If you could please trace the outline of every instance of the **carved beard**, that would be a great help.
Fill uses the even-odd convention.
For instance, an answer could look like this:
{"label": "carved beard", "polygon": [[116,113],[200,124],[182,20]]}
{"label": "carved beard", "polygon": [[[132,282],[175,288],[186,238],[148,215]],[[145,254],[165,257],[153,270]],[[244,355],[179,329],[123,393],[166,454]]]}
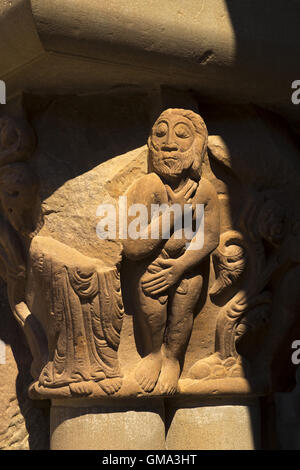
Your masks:
{"label": "carved beard", "polygon": [[158,174],[159,176],[167,178],[177,178],[186,170],[190,169],[193,164],[195,158],[197,158],[194,146],[185,152],[175,151],[170,152],[166,151],[156,150],[151,141],[149,152],[150,159],[154,172]]}

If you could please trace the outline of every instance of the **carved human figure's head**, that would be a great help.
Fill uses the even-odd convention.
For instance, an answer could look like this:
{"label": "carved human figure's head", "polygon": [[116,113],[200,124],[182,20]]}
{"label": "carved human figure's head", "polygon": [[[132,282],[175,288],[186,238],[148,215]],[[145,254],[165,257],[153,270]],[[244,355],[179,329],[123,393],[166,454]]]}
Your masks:
{"label": "carved human figure's head", "polygon": [[193,111],[181,109],[166,109],[159,117],[154,124],[151,134],[148,140],[149,154],[149,169],[167,180],[181,179],[184,173],[189,175],[189,177],[197,181],[200,179],[202,163],[207,147],[208,132],[203,119]]}
{"label": "carved human figure's head", "polygon": [[22,234],[30,234],[35,230],[36,216],[38,208],[38,180],[36,176],[27,164],[22,162],[18,162],[6,165],[0,168],[0,197],[2,209],[6,217],[15,230]]}

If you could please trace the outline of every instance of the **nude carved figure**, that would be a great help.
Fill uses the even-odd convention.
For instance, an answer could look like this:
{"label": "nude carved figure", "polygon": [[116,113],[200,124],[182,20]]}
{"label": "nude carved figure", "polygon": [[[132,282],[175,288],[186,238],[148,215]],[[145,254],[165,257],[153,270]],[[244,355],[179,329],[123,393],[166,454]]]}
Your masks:
{"label": "nude carved figure", "polygon": [[[127,238],[123,240],[123,249],[130,275],[127,280],[133,299],[135,320],[143,338],[143,356],[135,371],[135,377],[140,387],[146,392],[152,392],[156,386],[159,393],[169,395],[176,392],[186,349],[192,332],[195,310],[203,285],[203,263],[219,244],[219,207],[217,194],[211,183],[201,176],[202,163],[207,147],[208,132],[203,119],[192,111],[180,109],[168,109],[162,113],[156,121],[148,140],[149,156],[149,172],[132,184],[126,192],[128,207],[133,204],[144,204],[148,210],[148,223],[143,229],[143,236],[137,239]],[[159,237],[152,237],[153,217],[150,207],[154,204],[180,207],[182,212],[170,211],[170,232],[167,237],[163,225],[163,213],[155,218],[159,228]],[[181,230],[181,237],[177,234],[178,218],[182,218],[186,206],[190,208],[194,236],[190,240],[185,236],[185,232]],[[202,228],[204,232],[203,245],[190,249],[197,237],[196,205],[204,207]],[[132,221],[132,217],[127,216],[127,226]]]}

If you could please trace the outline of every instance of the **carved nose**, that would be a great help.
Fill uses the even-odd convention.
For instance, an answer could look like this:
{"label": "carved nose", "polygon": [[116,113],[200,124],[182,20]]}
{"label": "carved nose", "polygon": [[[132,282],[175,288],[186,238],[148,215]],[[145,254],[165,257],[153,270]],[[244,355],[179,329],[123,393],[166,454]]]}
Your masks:
{"label": "carved nose", "polygon": [[170,144],[165,144],[160,148],[164,151],[170,152],[175,151],[179,150],[178,149],[178,145],[174,143]]}

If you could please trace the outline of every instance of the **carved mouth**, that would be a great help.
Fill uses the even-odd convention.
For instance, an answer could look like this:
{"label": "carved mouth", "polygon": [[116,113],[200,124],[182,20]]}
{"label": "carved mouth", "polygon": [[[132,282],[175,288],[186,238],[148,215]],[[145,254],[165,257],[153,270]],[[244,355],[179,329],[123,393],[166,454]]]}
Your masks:
{"label": "carved mouth", "polygon": [[167,155],[163,157],[163,161],[166,162],[171,162],[178,161],[178,159],[176,155],[174,155],[170,154],[172,155]]}
{"label": "carved mouth", "polygon": [[178,157],[178,152],[176,151],[177,152],[171,151],[173,152],[164,152],[163,151],[162,156],[164,160],[167,159],[176,159],[177,161]]}

